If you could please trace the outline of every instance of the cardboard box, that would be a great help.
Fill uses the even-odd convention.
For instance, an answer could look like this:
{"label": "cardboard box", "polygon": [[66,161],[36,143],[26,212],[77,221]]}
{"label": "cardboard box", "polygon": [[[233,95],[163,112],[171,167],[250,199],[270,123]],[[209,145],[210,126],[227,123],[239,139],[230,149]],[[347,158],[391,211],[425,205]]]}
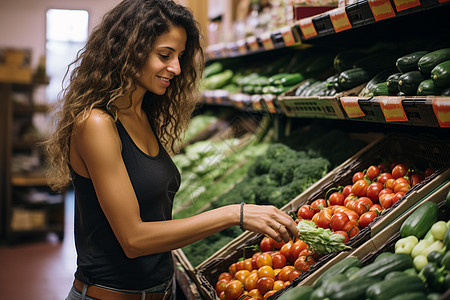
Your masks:
{"label": "cardboard box", "polygon": [[32,82],[32,72],[31,68],[27,67],[23,67],[19,68],[20,67],[6,65],[4,64],[5,65],[0,65],[0,82],[8,83],[31,84]]}

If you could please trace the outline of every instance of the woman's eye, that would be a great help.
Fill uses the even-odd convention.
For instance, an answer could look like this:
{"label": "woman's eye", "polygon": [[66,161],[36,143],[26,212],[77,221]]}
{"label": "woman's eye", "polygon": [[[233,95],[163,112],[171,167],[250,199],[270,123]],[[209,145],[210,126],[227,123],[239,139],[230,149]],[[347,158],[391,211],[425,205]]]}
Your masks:
{"label": "woman's eye", "polygon": [[168,59],[169,57],[169,55],[166,55],[160,54],[160,57],[163,59]]}

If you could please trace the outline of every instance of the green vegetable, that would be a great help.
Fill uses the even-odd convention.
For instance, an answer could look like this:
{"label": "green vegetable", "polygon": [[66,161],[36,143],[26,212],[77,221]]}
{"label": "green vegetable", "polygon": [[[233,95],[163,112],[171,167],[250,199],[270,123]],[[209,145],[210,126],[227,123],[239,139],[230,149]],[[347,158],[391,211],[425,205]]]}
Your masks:
{"label": "green vegetable", "polygon": [[313,286],[316,287],[320,287],[323,283],[327,282],[327,279],[337,274],[342,274],[347,272],[350,268],[354,268],[355,267],[360,268],[361,266],[361,262],[358,258],[349,256],[351,257],[347,257],[340,261],[336,263],[319,276],[319,277],[315,282]]}
{"label": "green vegetable", "polygon": [[374,96],[374,90],[376,89],[377,85],[381,83],[385,83],[386,85],[386,81],[390,73],[390,70],[383,70],[375,75],[367,84],[361,91],[358,95],[358,96],[363,97],[370,97]]}
{"label": "green vegetable", "polygon": [[366,266],[365,266],[358,271],[353,274],[350,278],[352,280],[362,277],[377,278],[383,278],[389,273],[393,271],[402,271],[409,268],[413,266],[411,257],[409,255],[402,253],[396,253],[385,257]]}
{"label": "green vegetable", "polygon": [[450,60],[450,48],[443,48],[445,49],[440,49],[429,53],[420,58],[418,62],[418,69],[424,74],[430,74],[433,68],[442,62],[449,60]]}
{"label": "green vegetable", "polygon": [[351,277],[353,274],[354,273],[359,270],[360,270],[360,267],[353,267],[349,268],[344,274],[348,277]]}
{"label": "green vegetable", "polygon": [[420,239],[424,236],[431,227],[437,220],[438,208],[437,204],[433,202],[425,202],[415,209],[412,213],[403,223],[400,230],[402,237],[413,235]]}
{"label": "green vegetable", "polygon": [[437,292],[441,292],[443,291],[445,275],[442,269],[439,269],[435,263],[427,263],[422,269],[419,274],[421,278],[425,279],[427,286],[433,291]]}
{"label": "green vegetable", "polygon": [[203,77],[206,78],[219,73],[223,71],[223,67],[222,63],[218,62],[214,62],[209,65],[205,67],[203,73]]}
{"label": "green vegetable", "polygon": [[389,300],[423,300],[426,298],[426,294],[423,292],[408,292],[406,293],[405,293],[398,295],[391,299]]}
{"label": "green vegetable", "polygon": [[427,261],[431,263],[433,263],[440,264],[443,257],[443,254],[439,251],[431,251],[427,256]]}
{"label": "green vegetable", "polygon": [[448,60],[438,64],[437,66],[432,69],[431,73],[431,77],[436,86],[443,88],[445,88],[450,87],[450,60]]}
{"label": "green vegetable", "polygon": [[310,297],[310,300],[322,300],[329,297],[329,296],[333,294],[333,292],[336,288],[336,286],[338,286],[344,281],[348,280],[348,278],[343,274],[336,274],[336,275],[329,277],[326,283],[319,287],[314,289],[314,290]]}
{"label": "green vegetable", "polygon": [[450,250],[447,250],[447,251],[442,257],[440,261],[440,265],[445,269],[449,271],[450,271]]}
{"label": "green vegetable", "polygon": [[332,253],[337,251],[348,250],[352,248],[346,245],[343,241],[344,239],[342,235],[337,234],[333,233],[330,229],[324,229],[317,226],[313,221],[302,220],[298,223],[297,227],[300,233],[299,238],[307,244],[312,251],[321,254],[325,254]]}
{"label": "green vegetable", "polygon": [[412,251],[414,247],[418,244],[419,241],[418,241],[417,237],[413,236],[407,236],[409,237],[402,238],[398,240],[395,244],[395,253],[405,253],[409,255]]}
{"label": "green vegetable", "polygon": [[362,68],[354,68],[341,72],[339,75],[338,83],[344,90],[348,90],[353,88],[361,84],[370,80],[371,78],[370,74]]}
{"label": "green vegetable", "polygon": [[309,300],[311,295],[312,294],[314,290],[312,287],[304,285],[301,286],[299,285],[283,293],[278,299],[281,300]]}
{"label": "green vegetable", "polygon": [[428,51],[418,51],[405,55],[397,59],[396,64],[396,66],[401,73],[405,73],[418,70],[418,63],[420,59],[421,58],[425,55],[428,54]]}
{"label": "green vegetable", "polygon": [[274,80],[273,84],[277,85],[280,84],[284,86],[291,86],[299,83],[304,80],[304,76],[300,73],[295,73],[293,74],[288,74],[278,79]]}
{"label": "green vegetable", "polygon": [[373,96],[386,96],[390,95],[386,82],[382,82],[377,84],[373,90]]}
{"label": "green vegetable", "polygon": [[405,93],[405,95],[411,96],[415,96],[420,83],[426,79],[424,75],[419,71],[412,71],[405,73],[400,76],[398,82],[398,87],[399,91]]}
{"label": "green vegetable", "polygon": [[432,79],[427,79],[423,81],[418,85],[417,92],[416,91],[417,96],[421,96],[434,95],[438,96],[439,95],[442,93],[442,88],[437,87]]}
{"label": "green vegetable", "polygon": [[411,275],[404,272],[406,271],[395,271],[388,273],[384,278],[384,280],[389,280],[396,277],[403,276],[409,276]]}
{"label": "green vegetable", "polygon": [[441,294],[439,293],[431,293],[426,296],[426,300],[440,300],[441,298]]}
{"label": "green vegetable", "polygon": [[441,94],[441,96],[450,96],[450,88],[447,88],[443,90]]}
{"label": "green vegetable", "polygon": [[443,248],[444,247],[442,242],[438,240],[434,242],[429,246],[422,251],[421,254],[422,255],[426,256],[433,251],[441,251]]}
{"label": "green vegetable", "polygon": [[387,78],[387,85],[389,93],[393,94],[394,95],[398,93],[399,91],[398,87],[398,83],[399,77],[403,74],[401,73],[394,73]]}
{"label": "green vegetable", "polygon": [[448,249],[450,249],[450,230],[447,230],[447,231],[444,236],[443,241],[444,246]]}
{"label": "green vegetable", "polygon": [[366,297],[372,300],[385,300],[394,298],[396,296],[407,293],[420,292],[425,292],[425,287],[421,279],[417,276],[404,276],[393,278],[388,281],[382,281],[374,284],[367,289],[366,293]]}
{"label": "green vegetable", "polygon": [[353,51],[348,51],[342,52],[338,54],[334,57],[333,64],[334,68],[339,72],[342,72],[349,69],[353,68],[357,60],[361,59],[367,55],[363,52],[361,51],[357,51],[351,50]]}
{"label": "green vegetable", "polygon": [[426,248],[427,248],[435,241],[431,241],[427,239],[422,239],[424,240],[420,240],[416,246],[413,249],[411,253],[411,255],[414,259],[417,256],[422,254]]}
{"label": "green vegetable", "polygon": [[374,262],[380,261],[381,260],[385,258],[386,257],[393,255],[395,253],[389,252],[383,252],[379,254],[378,255],[375,259]]}
{"label": "green vegetable", "polygon": [[307,79],[300,84],[296,90],[294,94],[296,95],[294,96],[301,96],[306,89],[311,85],[317,81],[316,79],[310,78],[311,79]]}
{"label": "green vegetable", "polygon": [[335,284],[332,289],[329,289],[327,295],[329,299],[336,300],[355,300],[364,299],[366,292],[367,288],[377,282],[377,280],[372,278],[367,278],[361,277],[363,278],[358,278],[354,280],[344,280],[339,283]]}
{"label": "green vegetable", "polygon": [[226,70],[222,72],[217,74],[212,75],[208,77],[203,80],[203,87],[208,90],[215,90],[220,88],[228,84],[231,80],[234,74],[232,70]]}
{"label": "green vegetable", "polygon": [[432,225],[432,226],[430,230],[435,240],[443,240],[446,233],[448,229],[447,224],[445,221],[439,221]]}
{"label": "green vegetable", "polygon": [[427,264],[428,264],[428,261],[426,256],[421,254],[416,256],[413,261],[414,266],[417,271],[421,271],[423,267]]}

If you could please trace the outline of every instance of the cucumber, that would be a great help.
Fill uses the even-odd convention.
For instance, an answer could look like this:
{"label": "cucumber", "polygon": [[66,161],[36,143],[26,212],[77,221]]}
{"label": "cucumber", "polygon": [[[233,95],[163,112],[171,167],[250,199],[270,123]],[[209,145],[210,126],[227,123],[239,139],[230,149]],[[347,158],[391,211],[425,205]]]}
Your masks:
{"label": "cucumber", "polygon": [[418,70],[418,63],[420,59],[420,58],[429,53],[428,51],[417,51],[401,57],[397,59],[396,64],[397,69],[402,73],[405,73]]}
{"label": "cucumber", "polygon": [[314,282],[313,286],[315,287],[319,287],[331,277],[337,274],[343,274],[349,269],[353,267],[361,267],[361,262],[358,258],[354,257],[346,257],[346,258],[338,262],[332,266],[319,276],[319,278]]}
{"label": "cucumber", "polygon": [[394,254],[395,253],[389,252],[383,252],[379,254],[378,255],[375,259],[374,262],[377,262],[385,258],[386,257],[387,257]]}
{"label": "cucumber", "polygon": [[423,81],[419,84],[416,94],[418,95],[416,96],[423,96],[432,95],[439,96],[442,92],[443,89],[436,86],[433,80],[432,79],[428,79]]}
{"label": "cucumber", "polygon": [[415,236],[419,239],[425,236],[425,235],[431,227],[437,220],[438,212],[438,207],[436,203],[432,202],[425,202],[415,209],[412,213],[403,223],[401,227],[400,232],[402,237],[406,237],[411,235]]}
{"label": "cucumber", "polygon": [[383,278],[389,273],[395,271],[402,271],[409,268],[413,266],[412,258],[408,254],[400,253],[394,253],[394,254],[386,256],[362,268],[353,274],[348,278],[352,280],[362,277],[377,278]]}
{"label": "cucumber", "polygon": [[440,265],[446,269],[446,270],[450,270],[450,250],[447,250],[447,251],[443,256],[440,262]]}
{"label": "cucumber", "polygon": [[439,87],[444,88],[450,87],[450,60],[447,60],[437,65],[437,66],[432,69],[431,73],[431,77],[435,85]]}
{"label": "cucumber", "polygon": [[353,88],[361,84],[370,80],[371,78],[370,74],[362,68],[353,68],[355,69],[351,69],[341,72],[339,75],[338,82],[341,87],[345,90],[348,90]]}
{"label": "cucumber", "polygon": [[226,85],[231,82],[232,79],[234,74],[232,70],[228,69],[224,71],[210,76],[204,80],[204,85],[207,90],[215,90],[220,88]]}
{"label": "cucumber", "polygon": [[450,88],[447,88],[443,90],[441,94],[441,96],[450,96]]}
{"label": "cucumber", "polygon": [[367,288],[377,282],[378,280],[371,278],[366,278],[362,277],[354,280],[345,280],[335,285],[333,289],[329,290],[329,294],[327,295],[330,300],[354,300],[365,299],[365,296]]}
{"label": "cucumber", "polygon": [[403,74],[399,77],[398,86],[399,91],[404,93],[408,96],[412,96],[416,95],[417,90],[420,83],[426,79],[424,75],[419,71],[411,71],[404,74]]}
{"label": "cucumber", "polygon": [[450,48],[444,48],[429,53],[420,58],[419,62],[418,63],[418,69],[423,73],[427,75],[430,74],[433,68],[442,62],[447,61],[445,60],[450,60]]}
{"label": "cucumber", "polygon": [[342,52],[338,54],[334,57],[333,64],[334,67],[336,71],[341,72],[353,68],[354,65],[357,60],[361,59],[366,56],[366,54],[360,51],[345,51],[347,52]]}
{"label": "cucumber", "polygon": [[383,300],[392,299],[396,296],[407,293],[424,292],[425,288],[424,284],[421,279],[417,276],[406,276],[393,278],[387,281],[382,281],[374,284],[367,289],[366,293],[366,297],[372,300]]}
{"label": "cucumber", "polygon": [[398,87],[398,83],[399,77],[403,74],[401,73],[394,73],[387,78],[387,86],[390,93],[394,95],[398,93],[399,91]]}
{"label": "cucumber", "polygon": [[203,74],[203,78],[206,78],[219,73],[223,71],[223,67],[222,63],[218,62],[214,62],[204,68]]}
{"label": "cucumber", "polygon": [[270,76],[268,79],[269,84],[273,84],[275,82],[273,81],[279,80],[285,76],[289,75],[289,73],[285,73],[283,72],[281,73],[280,73]]}
{"label": "cucumber", "polygon": [[291,289],[283,293],[278,299],[283,300],[309,300],[311,295],[314,290],[313,288],[309,286],[304,285],[302,286],[298,286]]}
{"label": "cucumber", "polygon": [[388,77],[391,73],[389,70],[385,70],[378,73],[373,77],[361,91],[358,96],[363,97],[369,97],[373,96],[373,92],[376,87],[377,84],[381,83],[386,82]]}
{"label": "cucumber", "polygon": [[391,299],[392,300],[422,300],[426,299],[427,295],[423,292],[409,292],[402,294],[398,295]]}
{"label": "cucumber", "polygon": [[329,297],[329,295],[333,293],[333,291],[337,285],[338,286],[341,282],[348,280],[347,276],[343,274],[336,274],[336,275],[329,277],[326,283],[326,284],[314,289],[314,290],[310,297],[310,300],[322,300]]}
{"label": "cucumber", "polygon": [[310,78],[311,79],[307,79],[300,84],[296,90],[294,94],[296,96],[300,96],[303,92],[305,90],[311,85],[317,81],[316,79]]}
{"label": "cucumber", "polygon": [[390,95],[387,85],[387,82],[383,82],[376,84],[376,85],[373,91],[373,96],[386,96]]}

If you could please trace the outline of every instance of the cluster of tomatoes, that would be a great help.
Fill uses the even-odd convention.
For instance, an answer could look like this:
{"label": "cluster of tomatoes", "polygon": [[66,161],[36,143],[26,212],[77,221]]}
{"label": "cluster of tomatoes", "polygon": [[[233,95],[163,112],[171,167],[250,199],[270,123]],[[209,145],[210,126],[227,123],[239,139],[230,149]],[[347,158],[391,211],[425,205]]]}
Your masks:
{"label": "cluster of tomatoes", "polygon": [[216,292],[220,299],[230,300],[244,297],[247,299],[265,299],[287,286],[295,279],[310,268],[320,256],[309,250],[308,245],[299,239],[291,240],[287,243],[283,242],[277,242],[272,238],[265,236],[261,241],[259,245],[259,252],[255,253],[250,257],[231,264],[228,271],[220,274],[215,287]]}
{"label": "cluster of tomatoes", "polygon": [[434,172],[432,168],[427,168],[424,173],[420,173],[409,168],[404,164],[400,163],[392,163],[389,165],[372,165],[364,171],[359,171],[353,174],[352,183],[343,187],[331,189],[327,194],[331,193],[327,199],[317,199],[309,204],[302,205],[299,209],[297,213],[299,219],[313,220],[317,226],[325,229],[329,228],[334,232],[344,236],[344,242],[346,242],[355,235],[359,233],[360,229],[367,227],[383,210],[389,208],[405,195],[406,192],[413,186],[419,183]]}

